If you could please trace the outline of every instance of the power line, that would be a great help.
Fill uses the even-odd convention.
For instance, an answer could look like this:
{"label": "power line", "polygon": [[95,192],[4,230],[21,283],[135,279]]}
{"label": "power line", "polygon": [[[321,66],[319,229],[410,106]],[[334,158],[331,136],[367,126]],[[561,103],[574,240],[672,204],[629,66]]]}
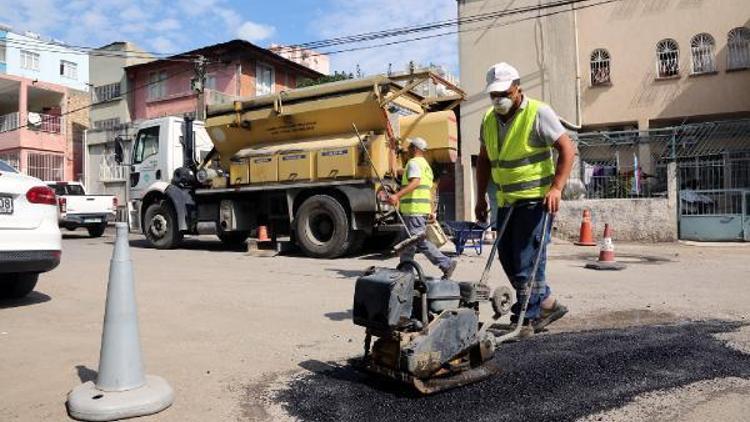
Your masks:
{"label": "power line", "polygon": [[355,43],[410,34],[410,33],[431,31],[449,27],[478,22],[519,14],[536,11],[573,5],[592,0],[559,0],[554,2],[539,5],[518,7],[501,11],[490,12],[473,15],[447,20],[418,25],[407,26],[403,27],[351,35],[304,43],[297,44],[289,47],[304,49],[323,48],[337,45]]}
{"label": "power line", "polygon": [[[538,18],[552,16],[563,13],[572,12],[571,8],[562,10],[557,10],[542,14],[520,18],[515,20],[498,23],[495,23],[474,28],[468,28],[460,29],[417,37],[398,40],[383,43],[330,51],[305,53],[301,52],[300,58],[318,56],[327,56],[344,53],[384,47],[400,44],[453,35],[461,33],[485,30],[497,27],[508,26],[517,23]],[[589,3],[574,9],[579,10],[602,5],[619,2],[624,0],[607,0],[591,3],[592,0],[566,0],[565,4],[574,4],[584,2]],[[536,7],[535,9],[529,11],[545,9]],[[292,60],[299,57],[292,56]]]}
{"label": "power line", "polygon": [[85,50],[83,46],[73,49],[61,44],[50,44],[43,42],[30,42],[30,40],[5,40],[0,41],[0,45],[7,45],[34,52],[49,52],[74,55],[84,55],[98,57],[121,58],[128,58],[157,59],[169,61],[190,62],[196,56],[183,54],[170,57],[160,57],[144,52],[136,52],[136,50],[128,50],[134,53],[125,53],[122,51],[114,51],[93,49]]}

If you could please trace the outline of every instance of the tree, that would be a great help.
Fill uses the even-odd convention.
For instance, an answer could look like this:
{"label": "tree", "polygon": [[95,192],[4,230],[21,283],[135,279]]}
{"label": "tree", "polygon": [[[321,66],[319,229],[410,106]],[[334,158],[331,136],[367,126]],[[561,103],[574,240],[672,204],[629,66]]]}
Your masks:
{"label": "tree", "polygon": [[301,80],[297,85],[298,88],[318,85],[333,82],[344,80],[353,79],[354,75],[350,73],[342,72],[335,71],[333,75],[325,75],[315,79],[306,78]]}

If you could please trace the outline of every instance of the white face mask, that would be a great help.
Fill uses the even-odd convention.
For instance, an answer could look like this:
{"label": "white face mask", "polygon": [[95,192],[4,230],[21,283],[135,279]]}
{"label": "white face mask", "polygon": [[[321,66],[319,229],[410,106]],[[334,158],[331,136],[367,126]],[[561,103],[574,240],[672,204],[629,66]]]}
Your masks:
{"label": "white face mask", "polygon": [[507,115],[510,111],[513,105],[513,101],[507,97],[501,97],[499,98],[493,98],[492,101],[493,106],[496,112],[502,115]]}

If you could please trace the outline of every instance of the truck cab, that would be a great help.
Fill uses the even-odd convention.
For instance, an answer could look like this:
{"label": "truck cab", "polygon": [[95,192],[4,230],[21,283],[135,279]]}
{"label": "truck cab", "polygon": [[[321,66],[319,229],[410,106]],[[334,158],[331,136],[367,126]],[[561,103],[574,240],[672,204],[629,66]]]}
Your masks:
{"label": "truck cab", "polygon": [[[145,211],[142,206],[145,198],[150,197],[167,195],[166,191],[170,185],[174,172],[183,165],[184,157],[184,119],[177,117],[171,116],[144,121],[138,127],[132,149],[130,168],[130,196],[128,205],[130,226],[132,231],[142,231],[142,223]],[[202,122],[193,122],[193,135],[195,140],[194,159],[197,163],[210,151],[213,146]]]}

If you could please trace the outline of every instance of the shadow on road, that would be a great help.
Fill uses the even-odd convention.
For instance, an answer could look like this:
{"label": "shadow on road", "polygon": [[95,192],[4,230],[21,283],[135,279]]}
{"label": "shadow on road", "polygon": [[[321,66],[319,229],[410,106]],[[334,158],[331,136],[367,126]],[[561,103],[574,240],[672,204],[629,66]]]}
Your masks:
{"label": "shadow on road", "polygon": [[51,297],[43,293],[35,291],[33,291],[24,297],[19,299],[0,299],[0,309],[15,308],[15,307],[28,306],[47,302],[51,300]]}
{"label": "shadow on road", "polygon": [[77,375],[82,383],[90,381],[95,381],[98,375],[97,371],[89,368],[84,365],[77,365],[75,366],[77,373]]}
{"label": "shadow on road", "polygon": [[[215,252],[246,252],[247,248],[244,245],[236,247],[227,246],[218,240],[195,239],[185,238],[178,249],[185,250],[199,250]],[[145,249],[156,249],[151,245],[147,239],[143,238],[131,239],[129,241],[129,243],[132,248]],[[105,242],[109,244],[114,244],[113,240]]]}
{"label": "shadow on road", "polygon": [[329,319],[333,321],[338,321],[351,320],[352,318],[352,309],[350,309],[346,311],[342,311],[325,313],[324,316]]}
{"label": "shadow on road", "polygon": [[343,364],[306,361],[299,365],[311,372],[295,378],[283,389],[273,394],[273,400],[281,404],[292,417],[302,420],[329,421],[356,421],[372,419],[399,421],[429,420],[434,421],[476,420],[489,421],[509,420],[568,421],[624,405],[640,394],[681,386],[708,379],[728,377],[750,378],[750,356],[725,346],[714,334],[734,331],[741,327],[742,323],[723,321],[700,321],[658,326],[647,326],[540,335],[519,343],[501,345],[493,363],[502,368],[500,374],[486,381],[432,396],[415,398],[403,394],[404,387],[391,383],[386,387],[377,378],[360,373],[351,361]]}

